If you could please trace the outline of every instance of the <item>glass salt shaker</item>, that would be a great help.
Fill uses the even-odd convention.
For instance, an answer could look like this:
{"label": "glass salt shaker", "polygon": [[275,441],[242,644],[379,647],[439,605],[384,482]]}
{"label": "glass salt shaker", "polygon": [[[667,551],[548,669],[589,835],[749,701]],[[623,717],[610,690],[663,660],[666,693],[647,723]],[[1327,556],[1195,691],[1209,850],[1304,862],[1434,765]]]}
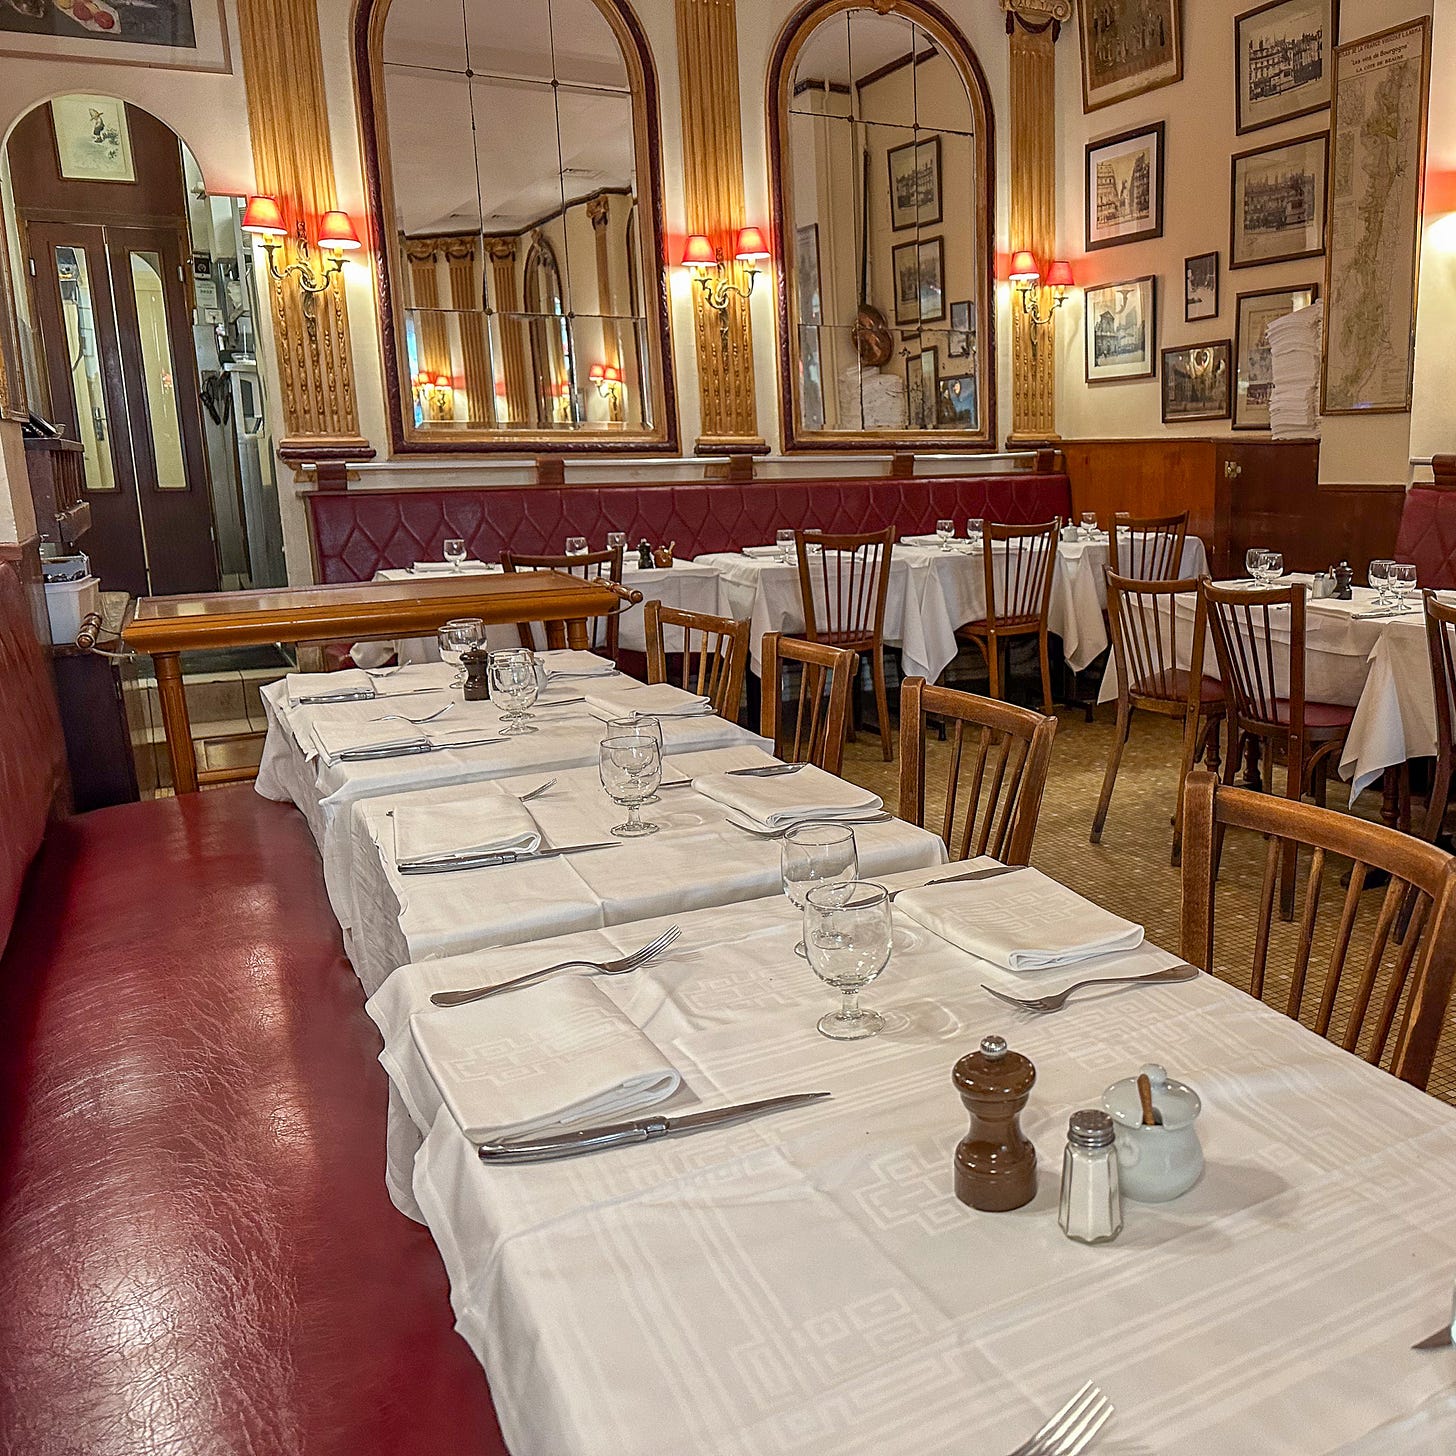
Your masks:
{"label": "glass salt shaker", "polygon": [[1108,1113],[1100,1109],[1085,1109],[1074,1113],[1069,1120],[1068,1140],[1063,1159],[1058,1224],[1069,1238],[1089,1244],[1113,1240],[1123,1228],[1123,1218],[1114,1136],[1114,1123]]}

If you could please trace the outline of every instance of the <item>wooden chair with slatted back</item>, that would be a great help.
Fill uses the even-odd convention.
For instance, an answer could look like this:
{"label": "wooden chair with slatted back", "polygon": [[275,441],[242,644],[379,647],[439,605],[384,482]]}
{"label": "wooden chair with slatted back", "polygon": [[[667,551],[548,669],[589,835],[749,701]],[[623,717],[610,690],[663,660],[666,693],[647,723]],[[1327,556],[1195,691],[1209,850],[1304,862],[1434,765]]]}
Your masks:
{"label": "wooden chair with slatted back", "polygon": [[[869,659],[884,760],[891,761],[893,749],[883,658],[883,627],[894,540],[894,527],[882,531],[858,534],[829,534],[816,530],[797,530],[795,534],[806,640],[865,654]],[[821,548],[811,556],[810,546]]]}
{"label": "wooden chair with slatted back", "polygon": [[[1185,845],[1182,869],[1182,956],[1207,972],[1215,969],[1215,865],[1219,838],[1230,827],[1265,834],[1267,842],[1250,983],[1251,993],[1375,1065],[1388,1058],[1391,1073],[1424,1089],[1448,1011],[1456,968],[1456,859],[1437,847],[1389,827],[1330,810],[1218,784],[1213,775],[1201,770],[1190,775],[1185,788]],[[1270,965],[1274,897],[1283,847],[1287,842],[1313,851],[1288,986],[1270,984],[1283,976]],[[1329,886],[1342,904],[1332,929],[1318,938],[1331,945],[1322,980],[1311,972],[1324,875],[1330,855],[1353,860],[1347,889]],[[1373,870],[1391,876],[1377,907],[1361,908],[1361,895]],[[1408,897],[1415,899],[1409,929],[1401,940],[1393,933],[1402,901]]]}
{"label": "wooden chair with slatted back", "polygon": [[[621,585],[623,569],[623,548],[618,546],[607,550],[574,555],[558,554],[527,554],[502,551],[501,564],[506,572],[554,570],[588,579],[602,579]],[[593,651],[602,647],[606,655],[615,659],[617,654],[620,610],[591,620],[589,644]],[[547,647],[555,649],[565,645],[564,624],[547,622],[545,629]],[[531,623],[524,623],[518,628],[522,645],[531,647],[534,643]]]}
{"label": "wooden chair with slatted back", "polygon": [[649,683],[669,682],[665,628],[673,628],[682,634],[681,659],[681,683],[684,690],[710,698],[715,714],[732,722],[737,721],[749,654],[750,622],[667,607],[654,598],[645,603],[645,617]]}
{"label": "wooden chair with slatted back", "polygon": [[[1015,705],[941,686],[928,686],[922,676],[907,678],[901,688],[899,818],[939,833],[954,861],[987,854],[1006,864],[1028,865],[1058,720]],[[949,734],[949,759],[945,799],[937,824],[928,823],[925,816],[926,714],[954,727]],[[970,769],[968,787],[962,767]],[[964,802],[959,829],[955,824]]]}
{"label": "wooden chair with slatted back", "polygon": [[[850,692],[858,667],[858,656],[852,651],[769,632],[762,640],[761,658],[762,684],[761,736],[772,741],[776,755],[788,762],[809,762],[837,775],[842,765]],[[802,666],[792,726],[783,721],[783,698],[782,665],[792,663]]]}
{"label": "wooden chair with slatted back", "polygon": [[[1206,627],[1205,609],[1197,577],[1179,580],[1134,580],[1107,572],[1108,621],[1117,685],[1117,723],[1089,839],[1094,844],[1100,843],[1120,763],[1129,735],[1134,710],[1140,709],[1179,719],[1182,726],[1182,753],[1177,781],[1171,863],[1179,862],[1182,834],[1182,784],[1202,751],[1212,772],[1219,769],[1219,730],[1227,713],[1223,683],[1203,673]],[[1186,616],[1179,611],[1180,598],[1193,604]]]}
{"label": "wooden chair with slatted back", "polygon": [[1115,512],[1113,529],[1109,536],[1109,568],[1115,575],[1142,580],[1169,580],[1178,577],[1181,570],[1188,523],[1188,511],[1162,517],[1134,518],[1128,512]]}
{"label": "wooden chair with slatted back", "polygon": [[1426,635],[1434,692],[1437,748],[1429,801],[1421,832],[1426,839],[1434,842],[1442,829],[1449,803],[1456,753],[1452,744],[1456,736],[1456,606],[1441,603],[1433,590],[1422,591]]}
{"label": "wooden chair with slatted back", "polygon": [[1047,630],[1047,619],[1062,522],[1058,518],[1046,523],[1026,526],[986,523],[982,539],[985,600],[985,618],[956,627],[956,637],[975,643],[985,658],[989,677],[989,695],[994,698],[1002,698],[1001,647],[1017,637],[1037,636],[1045,714],[1053,712]]}

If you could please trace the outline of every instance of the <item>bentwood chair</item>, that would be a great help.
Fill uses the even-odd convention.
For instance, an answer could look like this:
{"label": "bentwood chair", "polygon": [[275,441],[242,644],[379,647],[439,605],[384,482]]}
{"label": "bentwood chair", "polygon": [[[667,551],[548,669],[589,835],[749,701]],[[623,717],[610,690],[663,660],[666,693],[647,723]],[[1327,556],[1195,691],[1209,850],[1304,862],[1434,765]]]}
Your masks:
{"label": "bentwood chair", "polygon": [[[883,756],[886,762],[892,759],[893,749],[883,658],[883,627],[894,539],[894,527],[862,534],[827,534],[817,530],[799,530],[795,532],[806,640],[869,656]],[[811,557],[809,546],[822,548]]]}
{"label": "bentwood chair", "polygon": [[[1285,797],[1298,802],[1308,790],[1323,806],[1329,766],[1344,744],[1355,712],[1352,706],[1307,700],[1305,685],[1306,651],[1305,586],[1300,584],[1256,590],[1216,586],[1205,579],[1201,587],[1224,689],[1228,728],[1228,748],[1223,775],[1231,783],[1239,765],[1238,746],[1247,739],[1255,752],[1264,748],[1269,767],[1278,755],[1286,762]],[[1284,919],[1292,918],[1297,844],[1292,838],[1284,844],[1279,908]]]}
{"label": "bentwood chair", "polygon": [[990,697],[1002,698],[1001,647],[1017,637],[1035,636],[1038,642],[1044,713],[1053,711],[1047,629],[1047,620],[1061,528],[1060,517],[1047,523],[1023,526],[989,523],[984,528],[982,542],[985,597],[985,618],[958,626],[957,637],[974,643],[986,659]]}
{"label": "bentwood chair", "polygon": [[[1185,849],[1182,867],[1182,956],[1207,972],[1215,971],[1215,865],[1219,840],[1227,828],[1251,830],[1267,838],[1249,989],[1252,994],[1373,1064],[1387,1063],[1392,1074],[1420,1088],[1426,1085],[1451,998],[1456,962],[1456,859],[1434,846],[1384,825],[1329,810],[1218,784],[1211,773],[1191,773],[1185,789]],[[1312,850],[1297,940],[1287,974],[1277,955],[1271,964],[1272,915],[1279,861],[1287,844]],[[1322,935],[1316,929],[1329,855],[1354,861],[1339,907]],[[1377,907],[1361,908],[1362,893],[1376,870],[1391,876]],[[1394,934],[1399,910],[1406,899],[1414,901],[1408,930],[1402,939]],[[1323,969],[1312,966],[1316,944],[1330,947]],[[1238,939],[1246,940],[1247,925],[1238,924]]]}
{"label": "bentwood chair", "polygon": [[1187,531],[1188,511],[1161,517],[1136,518],[1125,512],[1115,512],[1113,529],[1109,536],[1109,568],[1115,574],[1144,581],[1174,579],[1180,571]]}
{"label": "bentwood chair", "polygon": [[[1178,719],[1182,727],[1182,751],[1178,778],[1171,863],[1178,864],[1182,838],[1182,784],[1200,753],[1205,753],[1209,770],[1219,772],[1219,733],[1226,711],[1223,683],[1203,673],[1207,617],[1197,578],[1164,581],[1131,579],[1107,572],[1108,621],[1117,686],[1116,729],[1089,838],[1093,845],[1100,842],[1120,764],[1136,708]],[[1179,610],[1179,597],[1193,604],[1187,618]]]}
{"label": "bentwood chair", "polygon": [[[771,633],[763,636],[761,656],[762,681],[761,736],[773,742],[776,755],[788,762],[808,762],[837,775],[842,765],[850,692],[858,667],[858,656],[853,651]],[[799,664],[801,671],[792,724],[784,721],[781,671],[784,664]]]}
{"label": "bentwood chair", "polygon": [[[620,586],[623,572],[623,550],[618,546],[607,550],[576,555],[526,554],[502,551],[501,564],[506,572],[553,570],[589,579],[605,579]],[[592,620],[589,641],[593,649],[604,646],[605,654],[613,659],[617,656],[620,610]],[[547,623],[546,628],[547,646],[553,648],[565,645],[564,627],[559,623]],[[519,629],[522,646],[533,646],[532,624],[521,624]]]}
{"label": "bentwood chair", "polygon": [[1453,750],[1456,720],[1456,606],[1441,603],[1433,590],[1422,591],[1425,628],[1434,694],[1437,737],[1437,750],[1427,811],[1421,831],[1425,839],[1435,842],[1442,829],[1449,803],[1456,754]]}
{"label": "bentwood chair", "polygon": [[[901,688],[899,818],[938,832],[954,860],[987,854],[1006,864],[1028,865],[1058,720],[1015,705],[941,686],[928,686],[922,676],[907,678]],[[949,758],[945,797],[938,824],[928,823],[925,814],[926,714],[954,727],[949,736]],[[956,827],[963,785],[963,760],[970,773],[960,827]]]}
{"label": "bentwood chair", "polygon": [[732,722],[737,720],[749,654],[750,622],[667,607],[654,598],[644,604],[649,683],[669,682],[668,659],[664,628],[675,628],[682,634],[681,665],[681,686],[688,691],[710,698],[715,714]]}

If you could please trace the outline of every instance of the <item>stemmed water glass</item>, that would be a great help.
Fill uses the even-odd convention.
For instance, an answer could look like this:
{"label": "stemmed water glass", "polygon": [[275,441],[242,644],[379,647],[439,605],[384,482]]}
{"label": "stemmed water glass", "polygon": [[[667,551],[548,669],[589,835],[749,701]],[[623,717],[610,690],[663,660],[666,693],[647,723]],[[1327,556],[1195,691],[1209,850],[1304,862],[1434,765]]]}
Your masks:
{"label": "stemmed water glass", "polygon": [[660,826],[640,819],[640,807],[655,794],[661,780],[661,752],[657,741],[644,734],[603,738],[599,748],[599,772],[603,787],[612,800],[628,810],[628,818],[621,824],[611,828],[612,834],[619,837],[638,837],[657,833]]}
{"label": "stemmed water glass", "polygon": [[1096,538],[1098,530],[1098,526],[1096,513],[1091,511],[1083,511],[1080,517],[1080,535],[1084,541],[1090,541]]}
{"label": "stemmed water glass", "polygon": [[1253,547],[1246,549],[1245,564],[1249,578],[1257,585],[1261,584],[1263,579],[1262,575],[1264,559],[1267,554],[1264,548]]}
{"label": "stemmed water glass", "polygon": [[982,518],[973,518],[967,519],[967,539],[973,543],[979,543],[983,533],[984,522]]}
{"label": "stemmed water glass", "polygon": [[951,519],[941,519],[936,521],[936,534],[941,542],[941,551],[950,551],[951,543],[955,535],[955,522]]}
{"label": "stemmed water glass", "polygon": [[610,551],[619,547],[625,550],[627,541],[626,533],[619,531],[607,532],[606,539],[606,549]]}
{"label": "stemmed water glass", "polygon": [[781,560],[787,564],[795,555],[795,531],[791,528],[781,528],[776,531],[776,543],[779,549]]}
{"label": "stemmed water glass", "polygon": [[[854,883],[858,874],[857,846],[852,828],[846,824],[824,823],[802,823],[792,827],[781,839],[781,873],[786,896],[795,907],[803,911],[809,891],[817,885],[844,886]],[[807,953],[803,940],[795,945],[795,954],[802,956]]]}
{"label": "stemmed water glass", "polygon": [[1284,574],[1284,564],[1282,554],[1271,550],[1266,550],[1263,554],[1261,581],[1267,587],[1273,586]]}
{"label": "stemmed water glass", "polygon": [[505,710],[502,731],[503,735],[529,734],[538,731],[535,725],[529,722],[529,709],[538,697],[538,682],[534,652],[527,648],[518,647],[491,652],[487,661],[492,701]]}
{"label": "stemmed water glass", "polygon": [[1389,584],[1397,607],[1404,609],[1409,594],[1415,591],[1418,584],[1416,567],[1413,563],[1391,562],[1389,568]]}
{"label": "stemmed water glass", "polygon": [[808,892],[804,909],[804,932],[809,964],[819,978],[842,993],[842,1006],[818,1020],[817,1029],[832,1040],[855,1040],[873,1036],[884,1028],[885,1020],[879,1013],[859,1006],[858,993],[884,970],[890,959],[893,935],[889,893],[881,884],[855,881],[847,885],[817,886]]}
{"label": "stemmed water glass", "polygon": [[[657,717],[642,715],[632,715],[628,717],[607,720],[606,727],[608,737],[623,737],[644,736],[652,739],[656,742],[660,757],[663,749],[663,730],[661,720]],[[654,791],[643,803],[660,803],[660,795]]]}
{"label": "stemmed water glass", "polygon": [[587,555],[590,547],[586,538],[578,536],[566,538],[565,547],[565,554],[573,556]]}
{"label": "stemmed water glass", "polygon": [[464,540],[459,538],[452,538],[444,541],[443,546],[443,556],[453,571],[459,571],[466,559],[466,544]]}
{"label": "stemmed water glass", "polygon": [[437,640],[442,660],[454,666],[457,670],[450,686],[459,687],[464,683],[466,675],[462,669],[461,662],[463,652],[480,644],[485,638],[484,621],[478,617],[447,620],[437,631]]}
{"label": "stemmed water glass", "polygon": [[1370,562],[1368,570],[1368,584],[1375,591],[1376,606],[1382,606],[1387,603],[1390,586],[1390,569],[1397,563],[1388,559],[1375,559]]}

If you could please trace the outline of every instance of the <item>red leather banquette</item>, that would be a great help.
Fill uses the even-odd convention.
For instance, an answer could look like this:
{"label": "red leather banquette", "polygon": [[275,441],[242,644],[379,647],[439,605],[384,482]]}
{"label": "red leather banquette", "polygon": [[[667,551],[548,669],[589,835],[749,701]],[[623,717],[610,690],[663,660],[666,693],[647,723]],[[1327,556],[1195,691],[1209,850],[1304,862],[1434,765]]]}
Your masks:
{"label": "red leather banquette", "polygon": [[50,676],[15,569],[0,561],[0,1311],[0,1451],[37,1456],[154,1456],[158,1452],[371,1456],[505,1456],[484,1377],[453,1328],[444,1275],[427,1233],[393,1211],[382,1186],[386,1092],[377,1046],[325,896],[316,851],[296,810],[262,799],[247,785],[50,821],[64,759]]}
{"label": "red leather banquette", "polygon": [[1064,474],[1003,473],[975,476],[672,483],[314,491],[307,496],[319,582],[370,580],[378,569],[441,559],[443,540],[461,538],[474,558],[495,563],[506,548],[529,553],[562,551],[567,536],[583,535],[599,549],[608,531],[623,530],[632,544],[644,537],[655,545],[675,542],[677,556],[688,557],[772,541],[778,527],[812,527],[841,532],[879,530],[892,523],[901,534],[931,531],[937,518],[955,518],[961,531],[970,515],[1007,522],[1032,522],[1070,516],[1070,486]]}
{"label": "red leather banquette", "polygon": [[1396,559],[1416,564],[1420,586],[1441,589],[1456,589],[1456,489],[1449,487],[1416,485],[1407,491],[1400,521],[1395,552]]}

